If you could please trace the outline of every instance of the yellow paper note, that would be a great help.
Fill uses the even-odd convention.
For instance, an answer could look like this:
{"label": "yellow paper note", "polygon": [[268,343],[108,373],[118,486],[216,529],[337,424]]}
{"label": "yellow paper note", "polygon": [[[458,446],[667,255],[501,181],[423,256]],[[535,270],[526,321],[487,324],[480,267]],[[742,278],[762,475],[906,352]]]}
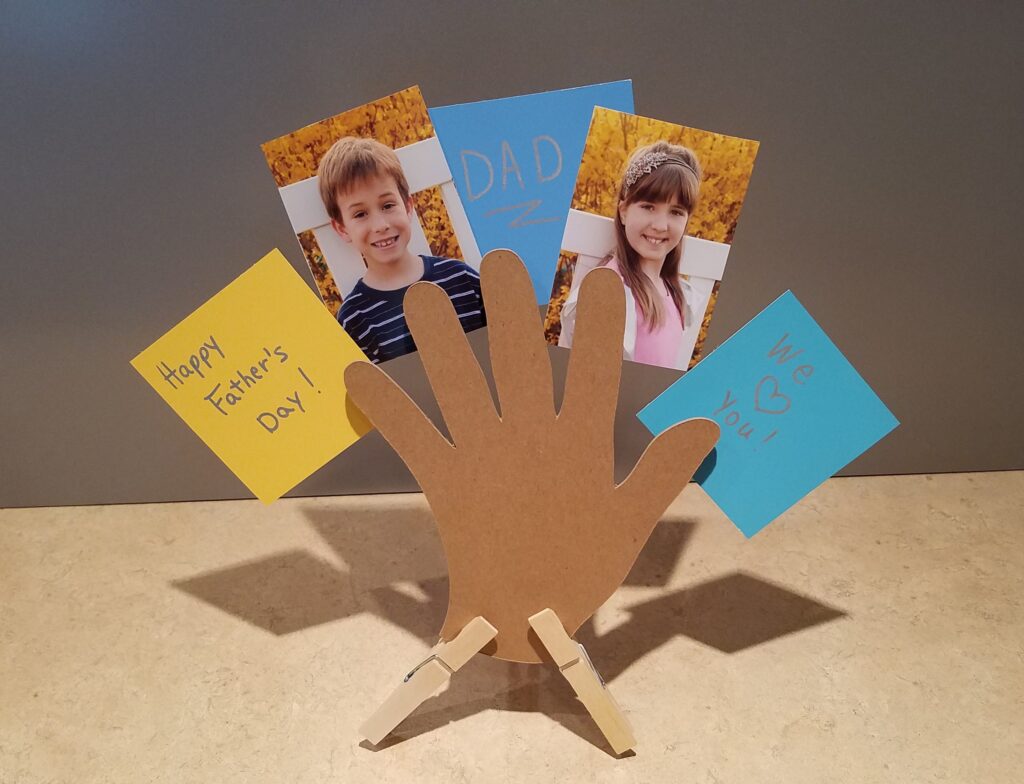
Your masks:
{"label": "yellow paper note", "polygon": [[349,400],[344,383],[344,370],[349,363],[366,358],[279,251],[275,249],[131,361],[133,366],[198,435],[262,502],[274,501],[372,429],[361,413]]}

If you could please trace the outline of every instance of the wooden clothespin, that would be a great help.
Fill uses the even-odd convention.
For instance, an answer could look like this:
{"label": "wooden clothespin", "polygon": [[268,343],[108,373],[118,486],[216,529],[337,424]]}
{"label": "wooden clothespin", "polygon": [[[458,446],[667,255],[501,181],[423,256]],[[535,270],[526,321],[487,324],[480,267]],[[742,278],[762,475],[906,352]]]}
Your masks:
{"label": "wooden clothespin", "polygon": [[448,642],[442,642],[433,648],[430,654],[407,674],[402,682],[376,711],[360,728],[360,734],[376,746],[421,704],[439,691],[450,679],[452,674],[457,671],[497,635],[497,629],[478,615],[465,626],[455,638]]}
{"label": "wooden clothespin", "polygon": [[555,612],[548,608],[529,617],[529,622],[544,646],[551,655],[559,669],[605,736],[615,753],[620,754],[635,747],[636,743],[631,726],[594,667],[583,646],[569,636]]}

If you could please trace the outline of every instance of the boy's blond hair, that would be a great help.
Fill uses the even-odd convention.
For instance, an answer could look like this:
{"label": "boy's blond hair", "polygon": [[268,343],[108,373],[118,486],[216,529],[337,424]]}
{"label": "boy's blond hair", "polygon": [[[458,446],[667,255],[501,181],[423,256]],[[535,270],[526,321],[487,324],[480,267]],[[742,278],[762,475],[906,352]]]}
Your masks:
{"label": "boy's blond hair", "polygon": [[335,142],[320,161],[317,172],[320,195],[326,209],[332,220],[343,223],[342,216],[336,199],[358,182],[374,176],[391,177],[395,180],[403,203],[408,203],[410,198],[409,186],[397,156],[393,149],[372,139],[347,136]]}

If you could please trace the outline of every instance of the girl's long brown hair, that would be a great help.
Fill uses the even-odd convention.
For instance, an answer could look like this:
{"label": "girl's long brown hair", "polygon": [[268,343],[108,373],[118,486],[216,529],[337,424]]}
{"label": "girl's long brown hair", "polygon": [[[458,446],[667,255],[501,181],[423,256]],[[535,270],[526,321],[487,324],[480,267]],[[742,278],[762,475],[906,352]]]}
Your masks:
{"label": "girl's long brown hair", "polygon": [[[635,149],[626,165],[648,153],[666,153],[670,158],[648,174],[642,175],[631,187],[627,187],[624,176],[620,186],[615,219],[616,248],[603,259],[604,264],[616,257],[626,284],[630,289],[640,311],[640,317],[653,326],[660,326],[666,317],[661,304],[661,294],[640,267],[640,257],[627,240],[619,208],[638,202],[663,203],[677,201],[691,216],[698,200],[701,175],[700,164],[694,152],[688,148],[662,141]],[[683,295],[679,279],[679,264],[682,248],[681,242],[669,252],[661,269],[661,278],[665,283],[681,320],[684,312]]]}

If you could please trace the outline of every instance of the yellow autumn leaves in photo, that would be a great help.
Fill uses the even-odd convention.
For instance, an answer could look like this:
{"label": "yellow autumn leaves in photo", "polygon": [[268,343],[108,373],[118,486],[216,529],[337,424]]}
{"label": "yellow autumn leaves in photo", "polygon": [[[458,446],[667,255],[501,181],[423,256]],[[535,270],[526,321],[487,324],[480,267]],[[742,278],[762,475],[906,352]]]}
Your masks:
{"label": "yellow autumn leaves in photo", "polygon": [[594,112],[577,179],[571,208],[609,217],[614,216],[618,188],[629,156],[636,148],[661,140],[688,147],[695,152],[703,170],[699,205],[689,220],[687,234],[698,238],[731,244],[736,225],[752,172],[759,142],[677,125],[669,122],[598,108]]}
{"label": "yellow autumn leaves in photo", "polygon": [[261,146],[278,188],[315,176],[319,161],[335,141],[345,136],[354,136],[372,138],[395,149],[430,138],[434,133],[425,102],[418,88],[413,87],[317,122],[268,142]]}
{"label": "yellow autumn leaves in photo", "polygon": [[[372,138],[395,149],[427,139],[435,135],[425,102],[418,87],[412,87],[312,124],[263,144],[262,149],[278,188],[314,177],[321,158],[338,139],[347,136]],[[439,188],[433,187],[413,194],[414,205],[428,242],[435,255],[453,258],[462,258]],[[312,231],[297,235],[322,299],[335,316],[346,293],[339,291]]]}

